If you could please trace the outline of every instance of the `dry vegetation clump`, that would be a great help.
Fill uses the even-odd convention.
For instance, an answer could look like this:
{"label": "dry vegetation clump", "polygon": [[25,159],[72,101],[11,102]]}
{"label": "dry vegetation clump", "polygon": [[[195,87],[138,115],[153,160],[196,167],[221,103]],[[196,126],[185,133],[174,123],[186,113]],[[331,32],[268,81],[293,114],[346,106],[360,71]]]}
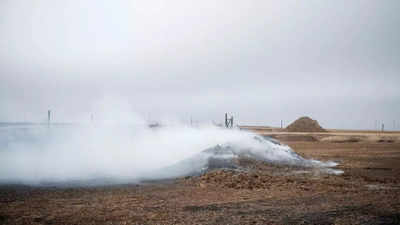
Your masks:
{"label": "dry vegetation clump", "polygon": [[348,136],[328,136],[330,137],[325,137],[320,140],[321,141],[325,142],[340,143],[353,143],[362,141],[366,138],[362,137]]}
{"label": "dry vegetation clump", "polygon": [[371,135],[366,136],[342,135],[333,135],[335,136],[330,136],[321,138],[320,141],[324,142],[339,143],[349,143],[364,142],[389,143],[393,143],[398,142],[399,138],[395,136],[391,136]]}
{"label": "dry vegetation clump", "polygon": [[395,136],[388,136],[377,135],[373,136],[369,136],[368,138],[368,141],[382,143],[392,143],[399,142],[400,138]]}
{"label": "dry vegetation clump", "polygon": [[310,142],[314,142],[318,141],[318,138],[315,137],[310,135],[306,135],[290,134],[272,134],[274,135],[269,135],[269,136],[278,140],[282,142],[286,142],[301,141]]}
{"label": "dry vegetation clump", "polygon": [[321,127],[318,122],[318,121],[312,119],[308,117],[301,117],[295,121],[286,128],[287,131],[292,132],[326,132],[326,130]]}

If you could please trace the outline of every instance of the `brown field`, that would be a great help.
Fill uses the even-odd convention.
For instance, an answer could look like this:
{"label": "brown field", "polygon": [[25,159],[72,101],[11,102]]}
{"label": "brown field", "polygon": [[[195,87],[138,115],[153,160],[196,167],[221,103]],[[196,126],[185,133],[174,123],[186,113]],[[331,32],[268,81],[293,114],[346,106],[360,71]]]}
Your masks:
{"label": "brown field", "polygon": [[263,163],[248,161],[241,162],[251,168],[248,172],[214,171],[199,177],[184,178],[166,182],[142,185],[123,185],[107,187],[77,188],[38,188],[22,186],[0,186],[0,224],[400,224],[400,132],[381,133],[357,131],[330,131],[326,133],[288,133],[265,129],[254,129],[261,134],[273,136],[287,144],[304,157],[322,160],[331,160],[339,162],[338,168],[345,172],[341,175],[334,175],[315,170],[268,165]]}

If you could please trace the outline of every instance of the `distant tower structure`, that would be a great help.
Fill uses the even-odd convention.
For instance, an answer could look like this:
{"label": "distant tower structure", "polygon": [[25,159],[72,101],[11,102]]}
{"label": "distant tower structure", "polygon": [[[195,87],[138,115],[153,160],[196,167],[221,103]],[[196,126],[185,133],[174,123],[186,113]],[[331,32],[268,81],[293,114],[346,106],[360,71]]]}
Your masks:
{"label": "distant tower structure", "polygon": [[384,132],[384,123],[382,123],[381,131]]}
{"label": "distant tower structure", "polygon": [[51,119],[51,110],[48,110],[48,114],[47,112],[48,116],[48,125],[50,125]]}
{"label": "distant tower structure", "polygon": [[225,127],[228,128],[233,128],[233,119],[234,119],[232,115],[229,119],[228,116],[228,115],[229,114],[225,113]]}
{"label": "distant tower structure", "polygon": [[92,113],[91,115],[91,122],[93,123],[94,118]]}
{"label": "distant tower structure", "polygon": [[281,129],[283,129],[283,120],[281,120]]}

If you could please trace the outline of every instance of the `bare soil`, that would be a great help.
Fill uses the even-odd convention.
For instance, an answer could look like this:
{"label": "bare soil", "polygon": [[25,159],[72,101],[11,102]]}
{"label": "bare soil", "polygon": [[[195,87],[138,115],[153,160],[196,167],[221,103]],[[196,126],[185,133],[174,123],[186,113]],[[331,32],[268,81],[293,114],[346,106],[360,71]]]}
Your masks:
{"label": "bare soil", "polygon": [[317,137],[292,140],[279,133],[282,141],[289,145],[298,153],[307,158],[336,161],[340,163],[338,168],[344,171],[343,175],[328,174],[316,169],[296,168],[270,165],[241,158],[240,164],[248,168],[242,171],[222,170],[213,171],[198,177],[188,177],[170,181],[139,185],[132,184],[101,187],[79,188],[33,187],[18,185],[4,185],[0,187],[0,224],[400,224],[400,142],[379,142],[363,140],[356,142],[340,142],[322,141]]}

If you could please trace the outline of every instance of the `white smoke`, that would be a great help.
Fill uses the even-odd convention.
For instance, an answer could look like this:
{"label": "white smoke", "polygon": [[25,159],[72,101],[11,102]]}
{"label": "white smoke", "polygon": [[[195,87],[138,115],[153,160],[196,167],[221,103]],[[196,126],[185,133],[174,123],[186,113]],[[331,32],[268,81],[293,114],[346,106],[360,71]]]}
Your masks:
{"label": "white smoke", "polygon": [[[176,124],[153,129],[147,127],[144,121],[135,116],[131,120],[123,118],[130,113],[119,113],[114,110],[107,113],[101,113],[93,123],[74,125],[66,125],[14,127],[4,127],[0,129],[0,182],[18,182],[30,184],[34,184],[87,181],[87,183],[106,182],[134,182],[144,179],[171,178],[186,175],[201,170],[212,155],[204,152],[204,150],[218,146],[228,146],[232,149],[232,154],[224,157],[236,157],[238,153],[249,154],[253,157],[269,162],[295,165],[324,167],[331,166],[319,161],[307,160],[294,153],[289,147],[272,143],[252,133],[238,130],[230,130],[212,126],[193,127]],[[113,104],[114,109],[126,109]],[[116,118],[126,122],[122,123],[115,119],[111,120],[108,118]]]}
{"label": "white smoke", "polygon": [[[333,166],[317,161],[303,159],[292,151],[288,146],[281,146],[265,140],[261,140],[254,134],[237,130],[228,130],[210,126],[195,128],[184,126],[175,126],[153,129],[142,126],[116,125],[95,125],[97,126],[45,127],[18,128],[3,130],[2,135],[8,136],[8,144],[2,146],[0,152],[0,181],[38,184],[45,182],[64,182],[102,179],[106,178],[116,182],[137,181],[141,179],[171,178],[188,174],[202,168],[210,155],[202,151],[215,146],[229,146],[236,153],[250,154],[255,157],[270,162],[307,166]],[[172,170],[163,170],[174,165],[178,165]],[[179,163],[191,159],[189,164]],[[236,157],[233,154],[226,157]]]}

